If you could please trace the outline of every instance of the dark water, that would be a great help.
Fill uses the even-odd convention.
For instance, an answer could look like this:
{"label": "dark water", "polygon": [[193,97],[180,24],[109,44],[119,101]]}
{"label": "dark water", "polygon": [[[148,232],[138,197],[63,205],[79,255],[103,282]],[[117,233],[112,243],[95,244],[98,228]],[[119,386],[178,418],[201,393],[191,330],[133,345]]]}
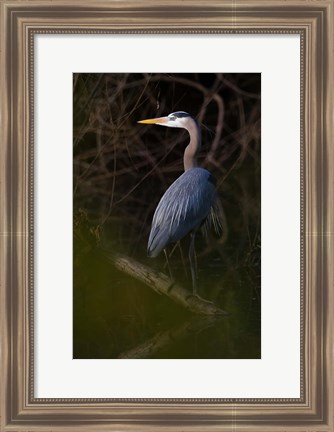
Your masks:
{"label": "dark water", "polygon": [[[231,266],[230,261],[224,264],[217,254],[199,257],[199,294],[204,298],[212,301],[226,311],[228,316],[207,317],[191,314],[165,296],[155,293],[152,289],[117,270],[106,260],[103,253],[93,249],[79,258],[81,266],[75,268],[74,311],[74,358],[157,358],[172,359],[176,358],[193,359],[248,359],[261,357],[260,280],[256,265]],[[179,261],[177,251],[172,258],[173,273],[175,277],[191,290],[191,283]],[[142,259],[159,270],[164,268],[164,258],[159,259]]]}

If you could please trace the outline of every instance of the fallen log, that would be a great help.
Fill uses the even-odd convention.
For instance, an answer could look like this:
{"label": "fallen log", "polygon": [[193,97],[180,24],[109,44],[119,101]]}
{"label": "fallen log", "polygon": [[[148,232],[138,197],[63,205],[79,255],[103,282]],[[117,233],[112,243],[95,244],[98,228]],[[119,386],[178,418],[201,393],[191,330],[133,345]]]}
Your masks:
{"label": "fallen log", "polygon": [[193,313],[203,315],[223,315],[227,313],[212,302],[204,299],[197,295],[195,295],[171,279],[166,275],[138,262],[132,258],[121,254],[103,250],[103,254],[107,260],[115,266],[119,270],[140,281],[158,293],[168,296],[169,298]]}

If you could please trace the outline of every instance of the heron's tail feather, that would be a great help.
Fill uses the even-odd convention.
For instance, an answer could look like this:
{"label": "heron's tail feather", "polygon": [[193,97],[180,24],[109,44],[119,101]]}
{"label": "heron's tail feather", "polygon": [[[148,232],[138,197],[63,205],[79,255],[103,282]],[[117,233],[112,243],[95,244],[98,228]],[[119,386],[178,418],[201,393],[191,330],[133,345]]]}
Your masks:
{"label": "heron's tail feather", "polygon": [[161,228],[158,226],[152,228],[149,239],[147,253],[149,257],[157,257],[170,241],[170,230],[167,228]]}
{"label": "heron's tail feather", "polygon": [[204,223],[201,227],[202,233],[207,240],[210,232],[214,231],[218,238],[222,237],[223,234],[226,229],[226,224],[224,212],[220,200],[216,198]]}

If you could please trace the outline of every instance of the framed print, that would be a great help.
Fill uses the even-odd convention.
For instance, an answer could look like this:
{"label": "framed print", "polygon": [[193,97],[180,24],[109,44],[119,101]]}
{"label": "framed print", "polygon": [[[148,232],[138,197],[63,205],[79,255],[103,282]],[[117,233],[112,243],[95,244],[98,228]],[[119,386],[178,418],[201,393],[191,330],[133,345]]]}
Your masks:
{"label": "framed print", "polygon": [[52,430],[164,430],[333,431],[333,204],[333,0],[289,1],[172,1],[10,1],[1,1],[1,137],[1,383],[1,431]]}

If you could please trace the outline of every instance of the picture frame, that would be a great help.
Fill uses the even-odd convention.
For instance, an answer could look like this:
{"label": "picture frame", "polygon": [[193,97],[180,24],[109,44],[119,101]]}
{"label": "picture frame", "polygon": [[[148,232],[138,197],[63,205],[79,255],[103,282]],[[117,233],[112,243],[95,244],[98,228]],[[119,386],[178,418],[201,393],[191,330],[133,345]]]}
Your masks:
{"label": "picture frame", "polygon": [[[287,1],[279,0],[271,2],[252,0],[247,2],[216,0],[202,2],[187,0],[181,3],[173,0],[107,1],[10,1],[1,2],[1,60],[3,67],[1,78],[2,145],[1,158],[1,418],[1,431],[29,431],[123,430],[140,431],[155,430],[212,431],[216,430],[279,431],[333,431],[333,194],[333,0]],[[132,34],[221,33],[237,34],[299,34],[301,42],[301,240],[301,397],[297,399],[122,399],[42,399],[34,397],[34,269],[33,265],[34,235],[34,37],[38,34],[81,34],[128,33]]]}

